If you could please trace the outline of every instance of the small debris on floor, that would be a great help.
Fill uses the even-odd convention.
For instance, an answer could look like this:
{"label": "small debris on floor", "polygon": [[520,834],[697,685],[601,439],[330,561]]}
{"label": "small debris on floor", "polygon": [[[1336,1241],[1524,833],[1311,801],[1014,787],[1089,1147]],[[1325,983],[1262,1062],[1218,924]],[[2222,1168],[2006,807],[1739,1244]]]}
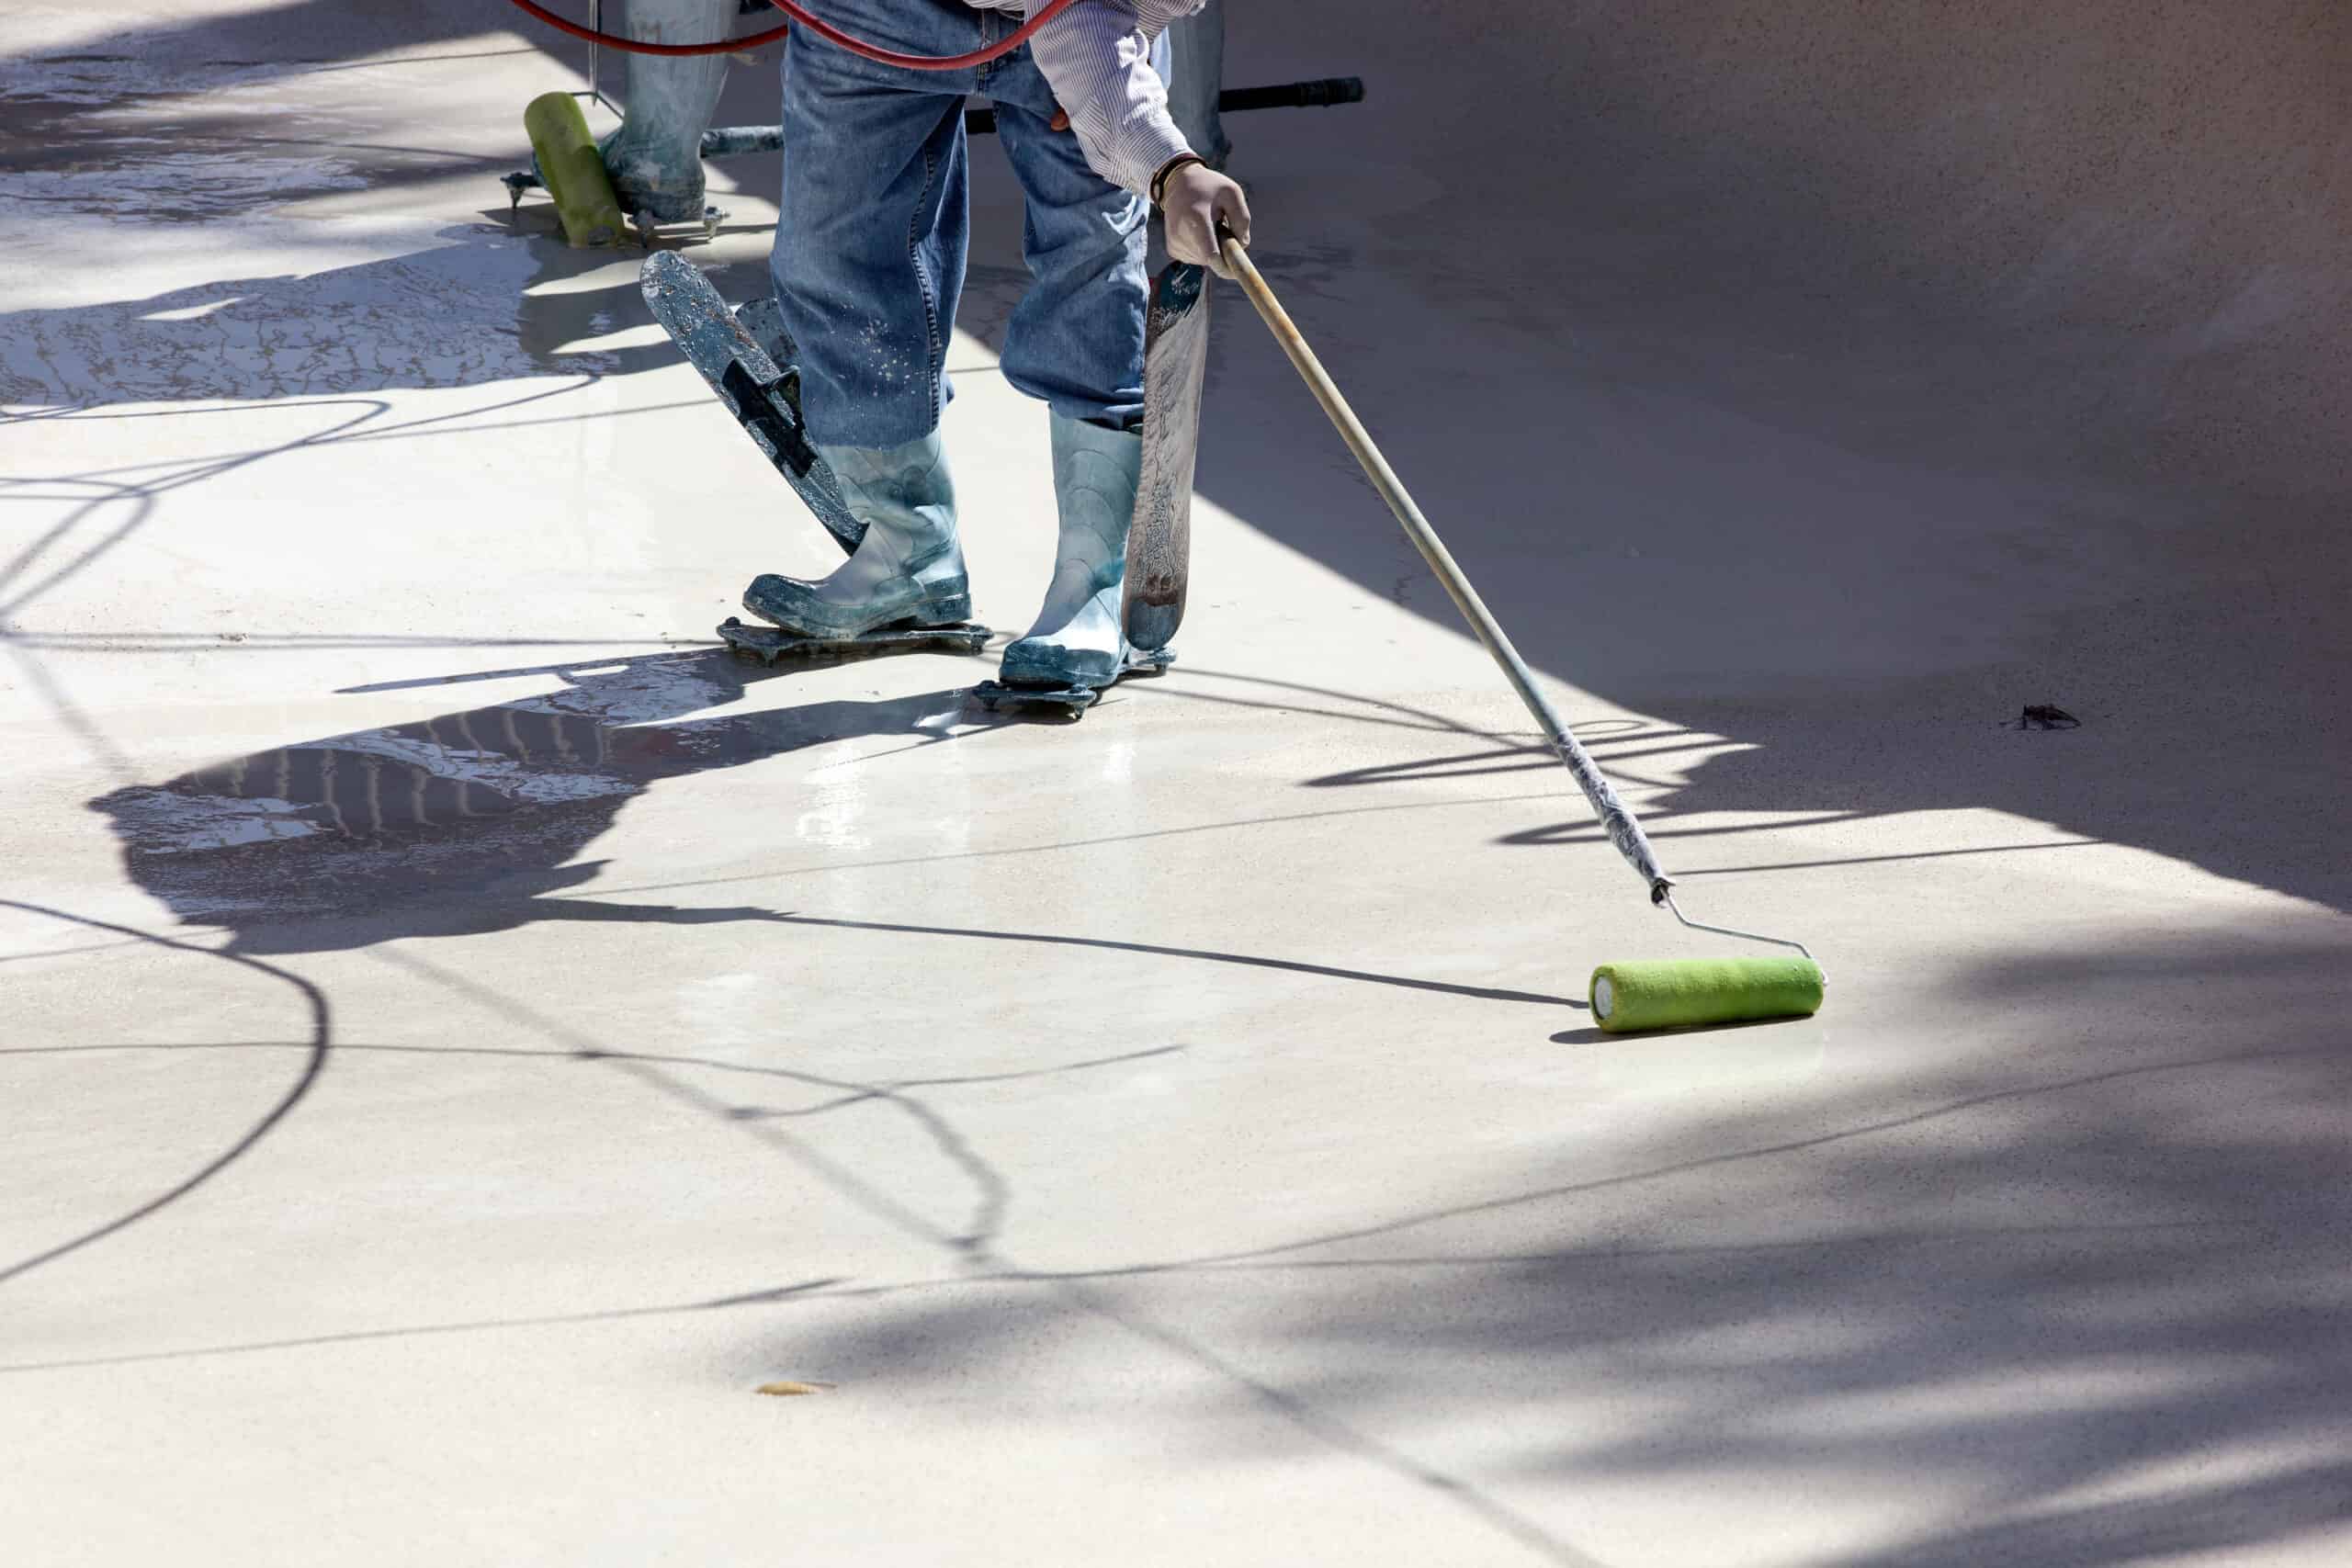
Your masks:
{"label": "small debris on floor", "polygon": [[814,1394],[834,1387],[830,1383],[781,1381],[760,1385],[756,1391],[760,1394],[776,1396],[790,1396]]}
{"label": "small debris on floor", "polygon": [[2041,730],[2069,729],[2080,727],[2080,720],[2057,706],[2046,705],[2028,705],[2023,707],[2020,718],[2012,725],[2003,726],[2021,730],[2037,729]]}

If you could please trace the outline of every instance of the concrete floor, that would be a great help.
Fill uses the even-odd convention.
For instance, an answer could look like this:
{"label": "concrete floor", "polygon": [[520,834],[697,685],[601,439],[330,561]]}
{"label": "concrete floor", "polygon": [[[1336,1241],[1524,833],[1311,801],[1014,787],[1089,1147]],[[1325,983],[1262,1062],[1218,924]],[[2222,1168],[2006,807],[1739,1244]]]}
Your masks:
{"label": "concrete floor", "polygon": [[[1655,915],[1236,291],[1221,291],[1182,662],[1071,726],[995,721],[963,701],[989,663],[925,655],[773,672],[731,662],[708,633],[754,571],[822,570],[830,547],[645,318],[629,254],[566,251],[543,205],[504,210],[526,98],[577,80],[582,53],[476,5],[17,6],[0,28],[0,1559],[14,1564],[1470,1563],[1893,1565],[2341,1562],[2352,1549],[2352,1274],[2345,494],[2334,472],[2131,457],[2166,409],[2135,404],[2108,327],[2000,316],[1864,258],[1837,275],[1697,241],[1707,221],[1583,171],[1563,209],[1486,204],[1379,96],[1410,73],[1409,40],[1237,18],[1235,83],[1363,70],[1373,104],[1235,123],[1270,277],[1683,877],[1693,914],[1804,936],[1833,982],[1816,1020],[1653,1039],[1600,1036],[1580,998],[1594,961],[1713,951]],[[991,370],[1020,276],[1014,193],[989,147],[950,419],[982,618],[1024,626],[1051,552],[1043,418]],[[774,161],[745,161],[721,241],[688,252],[739,299],[763,276]],[[735,73],[725,118],[773,113],[765,72]],[[2080,729],[2004,728],[2028,702],[2065,706]]]}

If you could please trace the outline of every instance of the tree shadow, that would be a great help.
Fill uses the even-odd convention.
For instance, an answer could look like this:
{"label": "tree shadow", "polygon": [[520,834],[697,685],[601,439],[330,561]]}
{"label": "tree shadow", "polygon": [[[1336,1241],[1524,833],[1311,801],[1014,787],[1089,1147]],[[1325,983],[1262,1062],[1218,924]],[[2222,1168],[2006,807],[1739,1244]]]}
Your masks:
{"label": "tree shadow", "polygon": [[290,987],[301,998],[309,1027],[307,1039],[290,1045],[303,1055],[300,1070],[263,1114],[194,1171],[155,1195],[91,1228],[40,1247],[27,1257],[0,1260],[0,1286],[49,1263],[82,1250],[150,1217],[198,1190],[254,1150],[307,1097],[322,1076],[335,1044],[329,998],[314,982],[247,954],[213,950],[64,910],[16,899],[0,899],[0,908],[110,933],[133,944],[218,960],[248,973],[264,975]]}
{"label": "tree shadow", "polygon": [[[1948,1066],[1943,1086],[1838,1089],[1814,1101],[1665,1118],[1595,1156],[1567,1140],[1519,1180],[1436,1202],[1434,1183],[1408,1180],[1387,1218],[1247,1251],[1076,1270],[984,1274],[1004,1290],[876,1297],[856,1319],[787,1336],[792,1364],[839,1377],[967,1387],[1037,1365],[1055,1317],[1102,1314],[1229,1378],[1232,1403],[1147,1393],[1137,1416],[1182,1451],[1231,1462],[1238,1444],[1313,1439],[1382,1456],[1536,1544],[1614,1557],[1580,1493],[1669,1498],[1734,1484],[1766,1539],[1810,1509],[1808,1562],[1885,1568],[2001,1562],[2098,1568],[2307,1540],[2352,1522],[2352,1467],[2341,1459],[2352,1399],[2352,1207],[2343,1178],[2352,1079],[2339,1038],[2341,945],[2254,934],[2221,952],[2152,932],[2064,954],[1987,963],[1923,1006],[1977,1008],[1997,996],[2012,1026],[2047,1032],[2053,1056],[2025,1076],[1990,1062]],[[1287,1439],[1235,1422],[1236,1410],[1272,1404],[1292,1416]],[[2253,1014],[2225,999],[2251,978],[2267,1004]],[[1464,1430],[1491,1434],[1459,1461]],[[1710,1560],[1747,1561],[1726,1539]]]}

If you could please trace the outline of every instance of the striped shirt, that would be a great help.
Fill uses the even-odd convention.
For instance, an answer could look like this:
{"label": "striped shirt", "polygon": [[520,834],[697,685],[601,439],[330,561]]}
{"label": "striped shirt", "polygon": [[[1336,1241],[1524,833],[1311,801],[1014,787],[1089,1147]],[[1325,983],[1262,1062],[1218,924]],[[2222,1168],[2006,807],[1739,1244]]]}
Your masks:
{"label": "striped shirt", "polygon": [[[1078,0],[1029,40],[1033,56],[1068,117],[1090,165],[1106,179],[1136,194],[1147,194],[1150,178],[1169,159],[1191,150],[1168,112],[1166,87],[1148,60],[1152,43],[1172,21],[1199,12],[1206,0]],[[972,7],[1023,16],[1033,15],[1046,0],[965,0]]]}

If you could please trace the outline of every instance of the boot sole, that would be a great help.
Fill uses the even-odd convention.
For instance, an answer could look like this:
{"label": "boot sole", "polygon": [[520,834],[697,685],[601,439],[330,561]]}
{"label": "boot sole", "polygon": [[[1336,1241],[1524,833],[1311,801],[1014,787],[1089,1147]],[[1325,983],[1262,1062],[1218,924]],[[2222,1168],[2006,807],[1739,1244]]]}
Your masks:
{"label": "boot sole", "polygon": [[1000,680],[1006,686],[1059,688],[1077,686],[1106,686],[1114,682],[1131,664],[1127,658],[1089,650],[1077,654],[1059,649],[1052,655],[1018,654],[1019,644],[1008,649],[1001,662]]}
{"label": "boot sole", "polygon": [[762,609],[747,592],[742,601],[742,608],[752,615],[795,636],[814,640],[848,642],[876,631],[933,628],[957,625],[970,620],[971,604],[968,592],[930,598],[910,611],[854,624],[849,630],[829,626],[815,628]]}

